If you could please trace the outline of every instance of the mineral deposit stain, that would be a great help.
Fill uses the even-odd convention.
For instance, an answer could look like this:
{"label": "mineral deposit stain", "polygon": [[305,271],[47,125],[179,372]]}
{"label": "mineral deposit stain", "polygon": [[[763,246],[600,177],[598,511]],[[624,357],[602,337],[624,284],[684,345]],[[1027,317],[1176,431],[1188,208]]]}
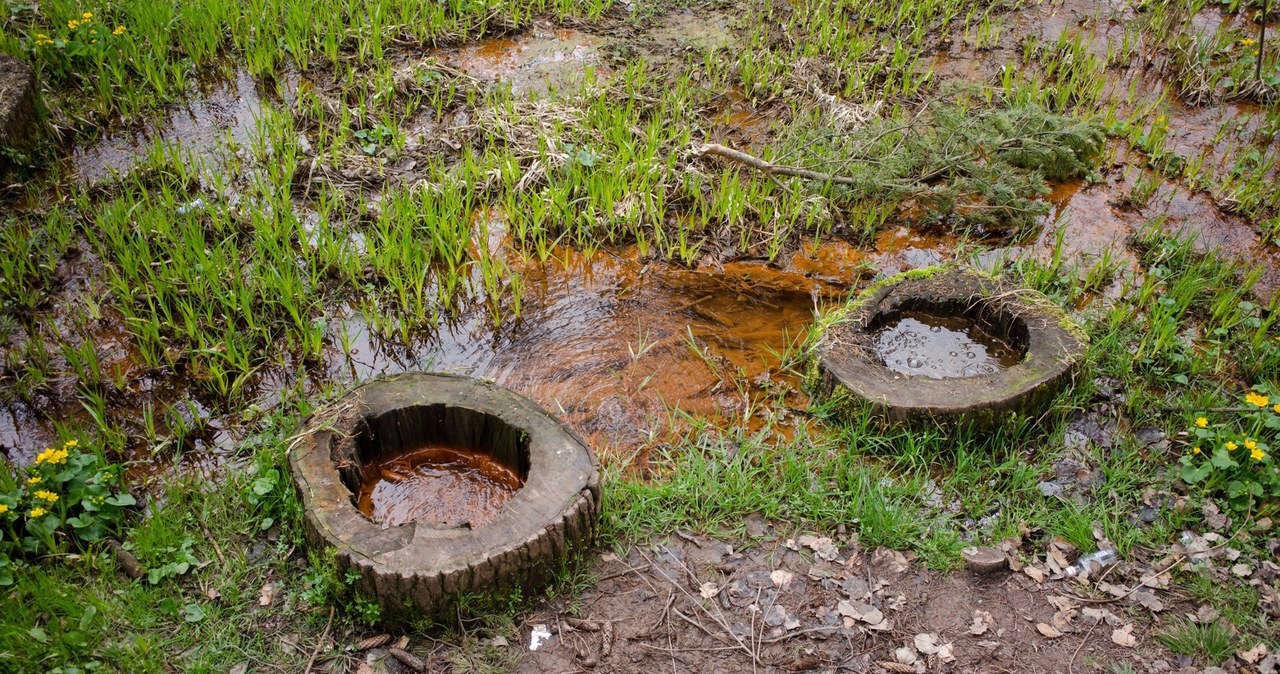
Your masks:
{"label": "mineral deposit stain", "polygon": [[904,312],[899,320],[876,334],[876,349],[886,366],[893,371],[908,375],[918,375],[936,379],[969,377],[990,374],[1017,364],[1020,354],[985,331],[975,323],[962,317],[951,317],[922,312]]}
{"label": "mineral deposit stain", "polygon": [[522,482],[513,470],[484,453],[442,446],[430,446],[367,464],[358,499],[358,506],[362,513],[384,526],[395,526],[414,521],[430,526],[449,528],[464,526],[477,528],[494,521],[506,502],[522,487]]}
{"label": "mineral deposit stain", "polygon": [[608,75],[608,69],[600,57],[599,48],[603,43],[603,38],[571,29],[543,30],[513,38],[492,38],[473,43],[443,55],[446,62],[477,80],[498,84],[509,84],[513,93],[544,92],[580,81],[591,71],[598,75]]}

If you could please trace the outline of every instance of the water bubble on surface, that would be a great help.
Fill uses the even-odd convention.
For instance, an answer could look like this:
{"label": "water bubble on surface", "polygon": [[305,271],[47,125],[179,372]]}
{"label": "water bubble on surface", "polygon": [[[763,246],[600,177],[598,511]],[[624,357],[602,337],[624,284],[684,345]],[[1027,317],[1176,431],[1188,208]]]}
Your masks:
{"label": "water bubble on surface", "polygon": [[980,376],[994,373],[1017,363],[1020,359],[1020,354],[1001,341],[983,331],[978,325],[962,317],[937,316],[922,312],[905,312],[899,321],[884,328],[877,333],[875,347],[885,365],[895,372],[938,379]]}

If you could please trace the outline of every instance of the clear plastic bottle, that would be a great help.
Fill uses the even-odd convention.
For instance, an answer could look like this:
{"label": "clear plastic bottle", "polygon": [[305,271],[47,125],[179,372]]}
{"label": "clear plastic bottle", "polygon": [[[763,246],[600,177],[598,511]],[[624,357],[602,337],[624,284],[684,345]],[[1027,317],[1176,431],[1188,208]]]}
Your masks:
{"label": "clear plastic bottle", "polygon": [[1088,555],[1081,556],[1072,566],[1065,570],[1065,574],[1070,577],[1086,576],[1095,578],[1107,569],[1117,563],[1119,557],[1113,550],[1099,550]]}

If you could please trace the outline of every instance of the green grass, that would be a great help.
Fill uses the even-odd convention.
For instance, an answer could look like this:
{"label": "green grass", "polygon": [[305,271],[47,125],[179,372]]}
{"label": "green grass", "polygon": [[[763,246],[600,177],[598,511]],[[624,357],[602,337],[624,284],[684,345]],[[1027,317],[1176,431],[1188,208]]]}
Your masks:
{"label": "green grass", "polygon": [[1157,639],[1174,653],[1192,656],[1201,662],[1212,665],[1218,665],[1233,655],[1238,646],[1235,632],[1218,621],[1205,624],[1186,621],[1176,622],[1157,634]]}

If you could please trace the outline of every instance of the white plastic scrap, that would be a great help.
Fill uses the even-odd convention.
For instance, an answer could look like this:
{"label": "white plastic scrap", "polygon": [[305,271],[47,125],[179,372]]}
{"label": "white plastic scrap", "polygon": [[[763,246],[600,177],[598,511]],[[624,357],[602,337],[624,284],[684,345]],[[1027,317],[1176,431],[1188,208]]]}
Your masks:
{"label": "white plastic scrap", "polygon": [[534,626],[531,633],[529,651],[536,651],[542,646],[545,641],[550,639],[551,635],[548,626],[544,624],[539,624]]}

